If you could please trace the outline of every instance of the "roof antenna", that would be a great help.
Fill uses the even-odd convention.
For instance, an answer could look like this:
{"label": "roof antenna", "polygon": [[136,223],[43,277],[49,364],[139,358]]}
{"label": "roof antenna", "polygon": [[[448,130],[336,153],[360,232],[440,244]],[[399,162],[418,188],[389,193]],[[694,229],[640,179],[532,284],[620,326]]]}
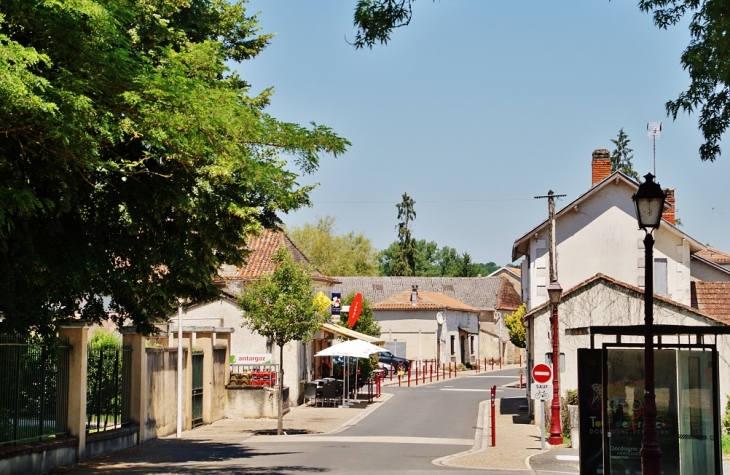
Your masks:
{"label": "roof antenna", "polygon": [[662,122],[648,122],[647,125],[647,136],[653,139],[654,164],[654,175],[656,178],[656,138],[661,138],[662,134]]}

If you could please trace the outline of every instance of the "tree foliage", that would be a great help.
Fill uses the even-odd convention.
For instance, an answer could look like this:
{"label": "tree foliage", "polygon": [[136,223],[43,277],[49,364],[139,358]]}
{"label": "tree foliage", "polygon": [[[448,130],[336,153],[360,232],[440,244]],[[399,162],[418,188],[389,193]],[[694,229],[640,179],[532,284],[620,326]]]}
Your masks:
{"label": "tree foliage", "polygon": [[638,181],[639,181],[639,175],[633,168],[632,162],[633,156],[633,150],[628,145],[630,140],[622,128],[621,128],[616,139],[611,139],[611,141],[616,147],[613,151],[610,157],[611,163],[611,172],[620,171]]}
{"label": "tree foliage", "polygon": [[[414,240],[415,248],[415,276],[434,277],[474,277],[478,275],[486,276],[500,267],[492,262],[485,264],[473,263],[468,253],[459,254],[457,250],[448,246],[441,247],[434,241]],[[396,260],[400,249],[400,241],[394,241],[390,246],[381,252],[378,258],[379,266],[379,276],[392,276],[399,275],[393,272],[393,264]]]}
{"label": "tree foliage", "polygon": [[311,284],[311,275],[310,270],[294,262],[286,249],[280,248],[273,256],[275,267],[273,274],[261,278],[246,286],[238,300],[242,312],[243,325],[279,346],[279,390],[278,419],[277,432],[280,436],[283,432],[283,389],[284,345],[292,341],[309,341],[314,333],[327,321],[328,312],[318,312],[313,301],[315,292]]}
{"label": "tree foliage", "polygon": [[402,196],[402,201],[396,205],[398,211],[397,218],[400,220],[397,226],[398,236],[397,248],[394,256],[390,263],[391,275],[398,276],[410,276],[415,275],[416,261],[416,240],[412,236],[409,227],[409,222],[416,219],[416,213],[414,207],[416,202],[405,193]]}
{"label": "tree foliage", "polygon": [[518,348],[526,348],[526,328],[523,319],[525,313],[526,305],[522,304],[515,312],[505,317],[505,324],[507,328],[510,340]]}
{"label": "tree foliage", "polygon": [[[304,174],[317,169],[322,153],[342,154],[349,143],[326,127],[314,124],[308,127],[278,121],[264,112],[273,92],[269,88],[258,95],[249,95],[249,85],[226,65],[258,56],[273,36],[259,33],[256,16],[247,15],[243,0],[232,4],[225,0],[87,0],[74,2],[5,0],[0,8],[0,295],[0,307],[11,330],[51,331],[60,319],[76,314],[91,322],[106,318],[109,308],[120,321],[130,317],[141,331],[153,331],[151,323],[169,316],[178,297],[202,302],[220,294],[212,279],[221,264],[243,264],[241,250],[252,228],[280,225],[278,215],[308,204],[311,187],[298,185],[298,175],[285,166],[288,156]],[[101,296],[109,296],[111,304],[105,305]]]}
{"label": "tree foliage", "polygon": [[[730,123],[730,37],[727,33],[730,29],[730,16],[727,12],[727,2],[723,0],[639,0],[638,5],[641,11],[651,13],[656,26],[664,30],[681,22],[685,15],[692,15],[689,23],[690,43],[681,55],[680,64],[690,75],[690,84],[686,91],[680,93],[677,99],[668,101],[665,106],[668,115],[675,119],[682,112],[690,114],[698,113],[698,124],[705,142],[699,147],[699,156],[704,161],[713,161],[721,155],[720,142]],[[358,30],[353,44],[356,48],[373,47],[376,43],[387,44],[394,29],[410,24],[412,17],[412,3],[416,0],[358,0],[354,16],[354,24]]]}
{"label": "tree foliage", "polygon": [[373,276],[378,274],[378,252],[369,239],[362,234],[349,233],[344,235],[335,234],[336,217],[327,216],[318,218],[315,224],[308,223],[288,230],[288,235],[297,246],[307,257],[314,266],[326,275],[335,276]]}

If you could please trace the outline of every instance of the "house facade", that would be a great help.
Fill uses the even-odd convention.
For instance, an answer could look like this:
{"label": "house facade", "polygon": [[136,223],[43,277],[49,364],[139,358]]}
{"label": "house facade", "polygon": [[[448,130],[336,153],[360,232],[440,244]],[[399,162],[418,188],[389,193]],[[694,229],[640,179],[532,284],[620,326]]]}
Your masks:
{"label": "house facade", "polygon": [[[522,302],[519,295],[506,278],[500,277],[333,277],[339,281],[330,288],[331,292],[339,292],[344,299],[350,293],[360,293],[372,303],[379,303],[390,297],[403,292],[408,296],[413,288],[417,288],[419,293],[428,292],[441,294],[477,310],[478,320],[478,347],[477,358],[481,360],[494,358],[497,362],[501,356],[505,363],[518,363],[520,356],[520,349],[511,344],[505,323],[504,318],[518,309]],[[388,347],[402,346],[403,341],[398,342],[396,333],[382,331],[381,336]],[[384,320],[393,320],[395,314],[385,314],[373,307],[374,317],[383,325]],[[429,319],[435,321],[437,310],[429,309],[423,312],[430,312]],[[414,342],[406,343],[405,353],[411,354],[415,351],[408,348]]]}
{"label": "house facade", "polygon": [[[655,323],[659,325],[703,326],[708,327],[727,326],[729,320],[718,314],[709,303],[713,298],[701,283],[706,280],[727,281],[727,269],[712,259],[707,247],[675,225],[675,190],[665,189],[668,196],[661,226],[654,232],[654,263],[645,263],[644,232],[638,229],[632,198],[639,184],[620,172],[610,173],[610,155],[608,150],[596,150],[592,156],[592,180],[590,189],[555,213],[554,241],[557,280],[565,290],[558,310],[560,351],[564,356],[564,370],[560,373],[561,391],[577,388],[577,349],[590,347],[590,339],[582,330],[592,326],[611,326],[642,325],[644,321],[643,299],[645,268],[650,264],[654,269]],[[521,288],[527,311],[526,316],[529,366],[551,360],[552,340],[550,336],[550,307],[548,301],[550,233],[547,219],[517,239],[513,246],[513,260],[523,257]],[[727,374],[730,351],[726,336],[718,336],[716,341],[720,352],[720,374]],[[722,401],[730,389],[725,381],[721,381]],[[596,335],[593,341],[598,349],[605,339]],[[622,339],[643,343],[643,338]],[[672,342],[670,337],[662,337],[664,342]],[[714,252],[714,258],[721,259],[720,253]]]}

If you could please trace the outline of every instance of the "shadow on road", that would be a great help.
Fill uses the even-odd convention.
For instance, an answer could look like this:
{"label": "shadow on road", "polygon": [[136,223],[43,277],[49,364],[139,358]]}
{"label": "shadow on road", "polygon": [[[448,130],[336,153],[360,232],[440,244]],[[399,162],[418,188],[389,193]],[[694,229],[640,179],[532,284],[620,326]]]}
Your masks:
{"label": "shadow on road", "polygon": [[531,420],[526,405],[526,399],[523,397],[518,397],[514,398],[500,398],[500,413],[503,415],[513,415],[513,424],[531,424]]}
{"label": "shadow on road", "polygon": [[324,468],[297,466],[266,466],[263,457],[293,454],[297,452],[257,450],[239,445],[202,440],[168,439],[157,439],[138,446],[81,463],[60,467],[51,471],[52,475],[71,474],[78,475],[103,474],[107,475],[136,474],[160,474],[183,473],[195,475],[236,474],[254,475],[263,474],[285,475],[293,472],[304,473],[322,473],[330,470]]}

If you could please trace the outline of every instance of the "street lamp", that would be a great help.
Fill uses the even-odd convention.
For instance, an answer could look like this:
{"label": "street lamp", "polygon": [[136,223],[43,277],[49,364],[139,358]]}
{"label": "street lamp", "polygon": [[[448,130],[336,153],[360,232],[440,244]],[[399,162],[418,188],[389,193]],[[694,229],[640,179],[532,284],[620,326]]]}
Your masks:
{"label": "street lamp", "polygon": [[552,342],[553,354],[552,358],[553,364],[553,395],[551,407],[551,420],[550,435],[547,442],[552,445],[562,445],[563,441],[562,434],[560,414],[560,401],[559,380],[558,376],[559,370],[559,350],[558,317],[558,305],[560,301],[563,289],[557,281],[553,281],[548,285],[547,290],[552,308],[552,315],[551,319],[552,329]]}
{"label": "street lamp", "polygon": [[644,230],[646,234],[644,239],[645,251],[645,364],[644,421],[641,451],[642,474],[660,475],[661,451],[656,428],[657,414],[655,395],[655,384],[653,317],[653,250],[654,240],[651,233],[660,226],[666,196],[659,184],[654,182],[654,176],[649,172],[633,197],[639,228]]}

